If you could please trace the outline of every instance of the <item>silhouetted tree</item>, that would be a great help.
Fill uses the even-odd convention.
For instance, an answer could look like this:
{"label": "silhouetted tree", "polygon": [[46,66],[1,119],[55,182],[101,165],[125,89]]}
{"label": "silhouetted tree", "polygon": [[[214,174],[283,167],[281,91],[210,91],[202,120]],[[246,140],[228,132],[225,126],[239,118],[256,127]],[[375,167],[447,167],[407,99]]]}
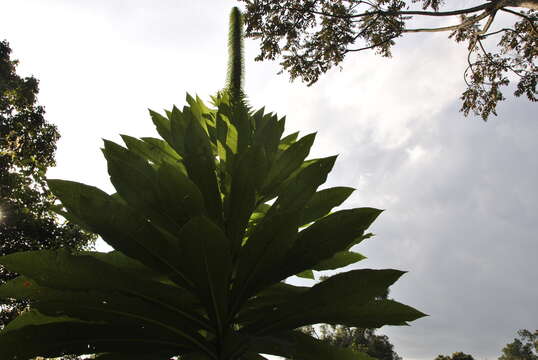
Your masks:
{"label": "silhouetted tree", "polygon": [[[495,109],[498,102],[505,99],[500,88],[509,84],[511,77],[517,80],[515,96],[526,95],[530,101],[537,101],[538,69],[536,65],[538,54],[538,0],[488,0],[467,8],[453,8],[453,3],[440,0],[374,0],[370,1],[350,0],[238,0],[246,3],[246,37],[260,39],[260,52],[255,60],[273,60],[280,57],[282,69],[288,72],[292,79],[299,78],[311,85],[324,73],[334,66],[339,65],[348,54],[371,50],[385,57],[390,57],[392,47],[397,39],[409,33],[426,32],[447,32],[454,41],[467,43],[468,52],[468,66],[465,72],[466,89],[461,96],[462,104],[461,110],[467,115],[471,111],[487,120],[490,114],[496,114]],[[441,19],[453,18],[453,25],[447,26],[443,23],[433,27],[423,28],[409,24],[419,18]]]}
{"label": "silhouetted tree", "polygon": [[[55,201],[45,182],[46,169],[55,165],[54,155],[59,134],[56,127],[46,121],[44,108],[37,103],[38,81],[33,77],[22,77],[16,74],[17,61],[10,58],[11,49],[6,41],[0,41],[0,256],[16,252],[30,250],[63,248],[80,249],[87,246],[94,239],[93,235],[81,231],[79,227],[59,220],[50,210]],[[25,302],[0,299],[0,329],[25,307]],[[0,285],[16,275],[9,272],[0,265]]]}
{"label": "silhouetted tree", "polygon": [[451,355],[451,356],[439,355],[434,359],[436,360],[474,360],[473,356],[462,352],[456,352]]}

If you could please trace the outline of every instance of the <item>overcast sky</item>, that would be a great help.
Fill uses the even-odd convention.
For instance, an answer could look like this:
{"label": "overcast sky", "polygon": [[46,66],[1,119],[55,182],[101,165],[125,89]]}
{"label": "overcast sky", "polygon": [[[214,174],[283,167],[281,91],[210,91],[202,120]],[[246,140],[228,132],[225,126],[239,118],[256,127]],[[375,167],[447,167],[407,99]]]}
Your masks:
{"label": "overcast sky", "polygon": [[[477,359],[497,359],[503,346],[513,339],[518,328],[538,329],[537,242],[538,224],[538,120],[536,104],[511,97],[498,108],[499,116],[486,123],[475,117],[463,118],[458,97],[464,88],[465,48],[445,39],[447,34],[412,36],[400,41],[391,60],[368,54],[352,55],[344,62],[342,71],[332,71],[312,87],[290,82],[274,63],[255,63],[256,42],[246,40],[246,88],[251,104],[287,116],[287,132],[319,132],[312,156],[341,154],[327,186],[355,186],[358,190],[349,200],[346,207],[371,206],[387,209],[371,228],[377,235],[356,249],[369,257],[357,267],[402,269],[410,271],[392,289],[391,296],[431,315],[407,327],[384,327],[378,332],[388,334],[398,354],[407,360],[424,360],[458,351],[472,354]],[[62,137],[58,144],[57,167],[49,171],[49,177],[80,181],[112,191],[100,149],[102,138],[117,140],[120,133],[136,136],[156,136],[147,112],[184,104],[185,91],[207,99],[224,85],[226,65],[228,12],[237,3],[231,0],[180,1],[116,0],[34,0],[4,1],[0,1],[0,38],[9,40],[21,74],[32,74],[40,80],[40,102],[46,107],[47,118],[58,126]],[[472,6],[476,1],[461,1]]]}

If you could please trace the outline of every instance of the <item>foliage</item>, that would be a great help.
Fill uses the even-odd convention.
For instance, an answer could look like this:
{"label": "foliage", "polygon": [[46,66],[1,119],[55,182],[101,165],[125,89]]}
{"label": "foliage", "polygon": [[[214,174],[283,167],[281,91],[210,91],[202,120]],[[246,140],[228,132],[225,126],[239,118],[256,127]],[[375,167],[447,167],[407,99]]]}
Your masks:
{"label": "foliage", "polygon": [[[0,46],[0,239],[0,255],[5,255],[21,251],[67,247],[73,249],[78,249],[86,246],[93,236],[83,232],[76,226],[70,223],[61,223],[50,210],[55,200],[45,182],[45,173],[48,168],[55,165],[54,156],[59,135],[56,127],[45,120],[43,107],[37,104],[38,82],[34,77],[21,77],[16,73],[17,61],[10,59],[11,50],[7,41],[1,41]],[[25,306],[25,302],[8,300],[0,302],[0,329]],[[15,274],[0,266],[0,285],[13,278]]]}
{"label": "foliage", "polygon": [[434,359],[437,360],[474,360],[473,356],[462,352],[456,352],[452,354],[452,356],[439,355]]}
{"label": "foliage", "polygon": [[425,315],[415,309],[392,300],[376,299],[404,273],[396,270],[354,270],[336,275],[312,287],[293,286],[283,281],[290,276],[315,269],[321,262],[334,269],[348,264],[337,257],[365,239],[365,231],[381,211],[371,208],[330,211],[349,196],[351,189],[340,187],[320,190],[336,160],[336,156],[306,160],[314,139],[313,133],[298,139],[297,133],[283,137],[285,119],[262,110],[252,111],[237,99],[231,99],[229,88],[213,98],[213,108],[209,108],[197,97],[186,96],[188,105],[181,110],[176,107],[162,115],[151,111],[152,118],[162,139],[123,137],[126,147],[105,140],[103,152],[108,163],[108,173],[118,193],[110,195],[94,187],[66,180],[49,180],[49,184],[62,203],[65,217],[98,234],[116,250],[109,253],[84,252],[72,254],[64,250],[46,250],[16,253],[0,258],[0,263],[22,275],[0,288],[0,297],[29,299],[34,310],[23,313],[0,333],[0,359],[27,359],[37,355],[51,357],[66,354],[98,353],[98,360],[138,359],[142,360],[165,359],[178,355],[185,359],[263,359],[262,353],[301,359],[367,359],[366,355],[330,345],[293,329],[316,323],[341,324],[348,326],[377,327],[385,325],[402,325]]}
{"label": "foliage", "polygon": [[[465,71],[466,89],[462,95],[462,110],[466,116],[471,111],[487,120],[491,114],[496,115],[495,108],[499,101],[505,100],[500,88],[509,84],[511,78],[517,78],[515,96],[526,95],[530,101],[537,101],[538,69],[536,65],[538,54],[538,0],[488,0],[479,5],[455,10],[441,11],[445,4],[443,0],[377,0],[371,1],[323,0],[319,1],[307,0],[238,0],[246,3],[246,13],[247,37],[260,39],[260,52],[255,60],[271,60],[281,58],[280,66],[290,74],[292,79],[299,78],[311,85],[324,73],[334,66],[338,66],[349,53],[372,50],[383,57],[390,57],[392,48],[397,38],[409,33],[424,32],[448,32],[455,41],[467,43],[469,67]],[[414,28],[407,25],[419,18],[459,18],[455,25],[430,28]],[[502,20],[497,22],[500,12],[513,18],[507,27]],[[513,11],[510,7],[519,7],[521,11]],[[487,50],[490,45],[496,50]]]}
{"label": "foliage", "polygon": [[534,333],[527,330],[518,330],[518,338],[515,338],[513,342],[506,345],[502,350],[502,355],[497,359],[502,360],[538,360],[538,330],[535,330]]}

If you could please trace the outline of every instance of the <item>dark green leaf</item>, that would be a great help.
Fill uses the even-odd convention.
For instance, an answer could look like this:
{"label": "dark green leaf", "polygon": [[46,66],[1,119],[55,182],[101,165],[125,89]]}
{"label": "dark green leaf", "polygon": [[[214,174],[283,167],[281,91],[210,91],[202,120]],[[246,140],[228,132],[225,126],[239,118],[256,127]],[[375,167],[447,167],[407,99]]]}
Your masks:
{"label": "dark green leaf", "polygon": [[188,119],[186,119],[184,114],[175,106],[174,106],[170,115],[171,133],[171,140],[170,144],[180,156],[184,157],[185,151],[185,141],[186,133],[188,125]]}
{"label": "dark green leaf", "polygon": [[129,149],[131,151],[157,165],[159,165],[165,161],[171,163],[175,164],[181,168],[182,172],[186,175],[186,171],[180,157],[166,142],[159,139],[151,138],[143,138],[140,140],[126,135],[122,135],[122,138]]}
{"label": "dark green leaf", "polygon": [[266,285],[270,274],[275,271],[274,267],[281,262],[288,249],[293,243],[297,235],[297,226],[299,215],[298,213],[282,213],[268,219],[264,219],[253,231],[245,245],[242,247],[238,261],[237,272],[233,294],[235,308],[259,289]]}
{"label": "dark green leaf", "polygon": [[32,358],[36,356],[57,357],[67,354],[83,355],[98,352],[124,352],[151,353],[157,346],[161,352],[167,350],[179,353],[184,351],[184,347],[173,337],[156,337],[150,331],[140,327],[133,327],[127,328],[79,321],[66,318],[47,317],[34,311],[29,311],[21,315],[3,330],[0,337],[0,358],[4,360],[18,360]]}
{"label": "dark green leaf", "polygon": [[381,212],[381,210],[370,208],[357,208],[359,209],[341,210],[319,220],[299,233],[297,240],[277,269],[274,274],[274,281],[279,281],[297,273],[313,268],[322,261],[330,258],[338,252],[346,250],[350,244],[360,237]]}
{"label": "dark green leaf", "polygon": [[228,298],[229,286],[232,268],[232,259],[229,246],[229,241],[220,228],[207,218],[201,217],[195,217],[184,226],[178,236],[178,246],[181,252],[182,267],[187,277],[194,283],[196,291],[205,305],[217,328],[220,332],[228,318]]}
{"label": "dark green leaf", "polygon": [[187,177],[183,174],[179,168],[170,164],[165,162],[159,168],[157,172],[157,182],[158,200],[163,212],[167,212],[176,224],[180,227],[186,223],[192,217],[204,214],[204,199],[198,187]]}
{"label": "dark green leaf", "polygon": [[263,188],[263,193],[271,193],[302,164],[304,160],[308,155],[315,138],[315,133],[305,136],[295,143],[293,144],[286,150],[276,157],[275,161],[269,172]]}
{"label": "dark green leaf", "polygon": [[256,203],[256,191],[259,184],[257,180],[259,175],[263,175],[264,171],[263,167],[264,163],[262,148],[257,146],[249,148],[238,157],[232,177],[231,192],[227,200],[226,223],[226,233],[231,242],[233,255],[235,257],[242,243],[246,228]]}
{"label": "dark green leaf", "polygon": [[269,331],[293,329],[307,324],[326,323],[338,323],[343,320],[351,309],[356,309],[372,300],[376,297],[386,293],[387,288],[397,280],[404,272],[395,270],[377,270],[364,269],[360,270],[354,270],[338,274],[314,286],[307,291],[276,308],[267,309],[265,319],[247,327],[246,331],[260,333],[265,333]]}
{"label": "dark green leaf", "polygon": [[49,180],[48,184],[54,193],[62,202],[69,212],[81,219],[94,231],[102,236],[103,240],[114,248],[139,261],[158,272],[165,274],[174,274],[182,278],[181,273],[177,267],[177,251],[169,242],[165,236],[148,222],[122,203],[97,188],[79,183],[61,180]]}
{"label": "dark green leaf", "polygon": [[315,279],[314,274],[312,270],[306,270],[299,273],[296,276],[303,278],[310,279],[314,280]]}
{"label": "dark green leaf", "polygon": [[164,140],[165,139],[170,145],[172,141],[171,130],[170,120],[169,120],[163,116],[154,111],[150,110],[149,109],[150,115],[151,117],[153,122],[156,127],[157,131],[161,136]]}
{"label": "dark green leaf", "polygon": [[339,268],[353,264],[366,258],[366,257],[361,254],[353,252],[347,251],[338,252],[330,258],[322,261],[316,265],[313,269],[317,271],[334,270]]}
{"label": "dark green leaf", "polygon": [[376,300],[365,304],[347,307],[345,313],[335,309],[331,312],[328,308],[322,315],[319,322],[334,324],[340,324],[351,327],[372,328],[378,328],[385,325],[408,325],[408,322],[427,316],[427,315],[411,307],[392,300]]}
{"label": "dark green leaf", "polygon": [[320,218],[326,215],[335,207],[343,203],[352,193],[355,189],[348,187],[333,187],[316,192],[308,202],[303,211],[301,225],[307,224]]}
{"label": "dark green leaf", "polygon": [[222,204],[219,187],[217,181],[215,163],[216,159],[212,151],[208,136],[205,131],[197,120],[190,118],[186,132],[184,161],[191,180],[198,186],[204,197],[205,208],[209,216],[214,222],[220,226],[223,224]]}
{"label": "dark green leaf", "polygon": [[290,134],[285,137],[281,139],[278,147],[279,151],[283,151],[287,149],[294,143],[295,143],[298,136],[299,132],[295,132],[295,133]]}
{"label": "dark green leaf", "polygon": [[301,170],[293,177],[279,193],[279,197],[271,208],[266,216],[269,217],[278,212],[285,211],[301,211],[315,193],[317,188],[326,181],[328,174],[331,170],[337,157],[333,156],[315,162]]}
{"label": "dark green leaf", "polygon": [[318,340],[310,336],[297,331],[285,332],[265,337],[258,338],[253,341],[252,351],[284,357],[288,359],[305,360],[317,359],[330,360],[376,360],[363,353],[347,348],[331,345],[324,341]]}
{"label": "dark green leaf", "polygon": [[276,116],[271,114],[263,115],[262,127],[257,127],[255,134],[254,144],[261,145],[264,147],[267,158],[270,163],[273,161],[277,153],[279,142],[280,144],[280,138],[284,130],[284,126],[285,122],[283,118],[280,122]]}

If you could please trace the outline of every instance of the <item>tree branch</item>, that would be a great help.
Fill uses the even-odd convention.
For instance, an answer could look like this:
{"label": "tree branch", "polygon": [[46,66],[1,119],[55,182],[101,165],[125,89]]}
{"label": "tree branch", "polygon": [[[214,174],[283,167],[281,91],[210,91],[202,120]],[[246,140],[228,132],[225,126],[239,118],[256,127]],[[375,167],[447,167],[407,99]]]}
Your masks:
{"label": "tree branch", "polygon": [[306,12],[327,17],[350,19],[374,15],[393,16],[418,15],[425,16],[432,16],[436,17],[453,16],[467,14],[477,12],[485,9],[492,8],[495,4],[495,2],[491,2],[485,3],[474,7],[451,11],[412,11],[414,10],[406,11],[387,11],[383,10],[369,11],[354,15],[340,15],[332,14],[320,11],[311,10],[307,10],[291,7],[282,7],[285,9],[292,11]]}
{"label": "tree branch", "polygon": [[362,50],[372,49],[376,47],[384,44],[388,42],[397,37],[399,36],[397,35],[390,37],[378,43],[368,46],[360,48],[354,49],[347,49],[343,52],[345,53],[352,52],[364,51]]}
{"label": "tree branch", "polygon": [[457,25],[435,28],[425,28],[409,29],[405,29],[402,31],[403,33],[424,32],[440,32],[457,30],[461,28],[466,27],[475,23],[485,18],[490,15],[490,11],[484,11],[482,14],[468,18],[468,19]]}

